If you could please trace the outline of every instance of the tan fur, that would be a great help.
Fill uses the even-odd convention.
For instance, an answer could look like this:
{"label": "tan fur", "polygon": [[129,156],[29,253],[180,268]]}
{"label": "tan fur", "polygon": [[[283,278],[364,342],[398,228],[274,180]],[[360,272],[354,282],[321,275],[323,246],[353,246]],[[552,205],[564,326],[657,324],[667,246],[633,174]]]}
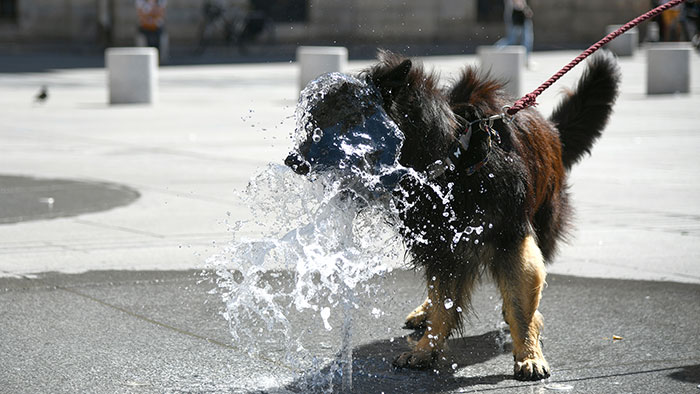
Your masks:
{"label": "tan fur", "polygon": [[521,374],[528,376],[535,374],[542,375],[549,371],[549,367],[541,351],[539,339],[544,320],[538,310],[542,290],[545,284],[546,274],[542,255],[533,236],[527,236],[520,247],[520,259],[519,272],[497,278],[498,283],[504,302],[504,316],[510,327],[513,340],[513,353],[515,360],[514,370],[516,375]]}
{"label": "tan fur", "polygon": [[[546,277],[543,256],[532,235],[524,239],[516,257],[519,261],[511,265],[519,268],[516,272],[494,274],[503,298],[504,318],[510,327],[513,340],[514,369],[516,376],[520,374],[525,377],[543,376],[548,374],[549,366],[542,353],[539,340],[543,320],[538,308]],[[441,294],[454,294],[454,289],[442,289],[440,282],[432,281],[429,285],[428,299],[406,317],[406,326],[412,328],[426,327],[426,331],[410,352],[405,352],[397,359],[396,364],[413,367],[427,367],[444,348],[447,339],[458,324],[444,306],[445,299]],[[469,282],[461,289],[465,292],[471,292],[475,278],[465,278]],[[480,257],[489,258],[493,256],[492,250]]]}
{"label": "tan fur", "polygon": [[429,297],[424,302],[410,313],[407,316],[405,320],[405,327],[413,329],[423,328],[428,317],[429,309],[432,304]]}

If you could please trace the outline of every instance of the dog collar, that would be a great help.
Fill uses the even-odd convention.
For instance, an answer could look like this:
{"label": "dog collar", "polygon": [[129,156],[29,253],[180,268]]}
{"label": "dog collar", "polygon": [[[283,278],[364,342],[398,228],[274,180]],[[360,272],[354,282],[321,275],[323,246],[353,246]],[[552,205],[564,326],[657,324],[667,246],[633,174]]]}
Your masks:
{"label": "dog collar", "polygon": [[468,176],[472,175],[488,163],[490,153],[492,149],[492,140],[495,139],[497,144],[501,143],[500,134],[491,126],[496,119],[500,119],[500,114],[486,119],[479,119],[468,123],[463,132],[460,133],[445,161],[439,160],[428,167],[427,171],[429,179],[433,180],[443,175],[448,171],[453,171],[457,169],[457,165],[460,161],[460,157],[467,152],[476,125],[476,131],[481,131],[486,133],[487,137],[487,149],[483,159],[462,169],[462,171]]}

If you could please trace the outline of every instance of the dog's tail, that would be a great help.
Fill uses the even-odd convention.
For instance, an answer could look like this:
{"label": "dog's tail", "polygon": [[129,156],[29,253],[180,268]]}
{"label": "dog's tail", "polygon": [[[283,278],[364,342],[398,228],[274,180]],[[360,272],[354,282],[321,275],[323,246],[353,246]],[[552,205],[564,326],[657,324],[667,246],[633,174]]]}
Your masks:
{"label": "dog's tail", "polygon": [[562,157],[565,168],[569,169],[582,158],[584,153],[589,153],[595,141],[600,137],[612,111],[612,107],[618,95],[618,87],[621,77],[615,56],[606,51],[599,51],[588,63],[588,68],[584,72],[576,87],[559,105],[552,114],[550,119],[559,129],[562,148]]}

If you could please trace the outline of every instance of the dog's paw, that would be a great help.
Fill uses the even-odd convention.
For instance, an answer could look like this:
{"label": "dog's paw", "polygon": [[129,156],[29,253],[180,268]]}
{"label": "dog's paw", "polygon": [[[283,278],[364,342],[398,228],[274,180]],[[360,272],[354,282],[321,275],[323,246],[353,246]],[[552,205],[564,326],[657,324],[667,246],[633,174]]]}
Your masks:
{"label": "dog's paw", "polygon": [[421,369],[429,368],[433,363],[435,359],[435,355],[434,352],[428,351],[422,351],[412,350],[414,351],[405,352],[400,355],[394,360],[393,365],[398,368],[402,368]]}
{"label": "dog's paw", "polygon": [[526,381],[535,381],[548,378],[550,375],[550,369],[547,361],[543,358],[539,359],[527,359],[520,361],[516,361],[514,367],[514,375],[517,380]]}

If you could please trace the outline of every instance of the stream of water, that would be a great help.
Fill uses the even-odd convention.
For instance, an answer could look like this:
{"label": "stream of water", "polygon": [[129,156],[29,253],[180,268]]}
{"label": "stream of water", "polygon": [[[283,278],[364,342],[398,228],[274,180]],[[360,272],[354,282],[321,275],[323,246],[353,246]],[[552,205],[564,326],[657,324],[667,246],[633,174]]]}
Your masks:
{"label": "stream of water", "polygon": [[[227,319],[234,344],[254,356],[274,360],[291,368],[304,386],[300,390],[331,392],[338,388],[348,392],[352,386],[353,314],[362,309],[354,294],[373,291],[367,280],[392,270],[387,261],[402,261],[404,250],[392,223],[391,211],[350,194],[330,177],[311,182],[280,165],[271,165],[250,182],[248,187],[240,196],[243,204],[249,211],[246,219],[232,221],[230,227],[233,239],[219,254],[210,258],[209,263],[215,270],[218,290],[225,304],[223,316]],[[317,332],[320,326],[327,335],[321,338],[309,337],[308,332]]]}
{"label": "stream of water", "polygon": [[[295,134],[296,164],[313,166],[306,176],[299,175],[286,166],[272,164],[253,178],[241,194],[236,215],[230,219],[231,242],[220,253],[208,260],[216,273],[216,283],[225,305],[223,315],[228,322],[234,344],[252,355],[274,361],[294,372],[304,391],[351,391],[352,385],[353,314],[370,310],[381,313],[374,308],[363,308],[356,295],[374,291],[368,280],[391,271],[391,263],[403,262],[405,250],[398,231],[399,213],[394,199],[402,177],[412,177],[417,182],[427,182],[425,176],[402,166],[397,161],[405,137],[381,106],[381,97],[370,82],[335,73],[323,76],[309,84],[302,93],[296,112],[297,125]],[[437,185],[430,185],[442,199],[449,201],[451,190],[441,191]],[[422,234],[415,234],[415,241],[420,242]],[[327,335],[317,334],[320,326]],[[454,216],[452,212],[445,212],[445,217]]]}

